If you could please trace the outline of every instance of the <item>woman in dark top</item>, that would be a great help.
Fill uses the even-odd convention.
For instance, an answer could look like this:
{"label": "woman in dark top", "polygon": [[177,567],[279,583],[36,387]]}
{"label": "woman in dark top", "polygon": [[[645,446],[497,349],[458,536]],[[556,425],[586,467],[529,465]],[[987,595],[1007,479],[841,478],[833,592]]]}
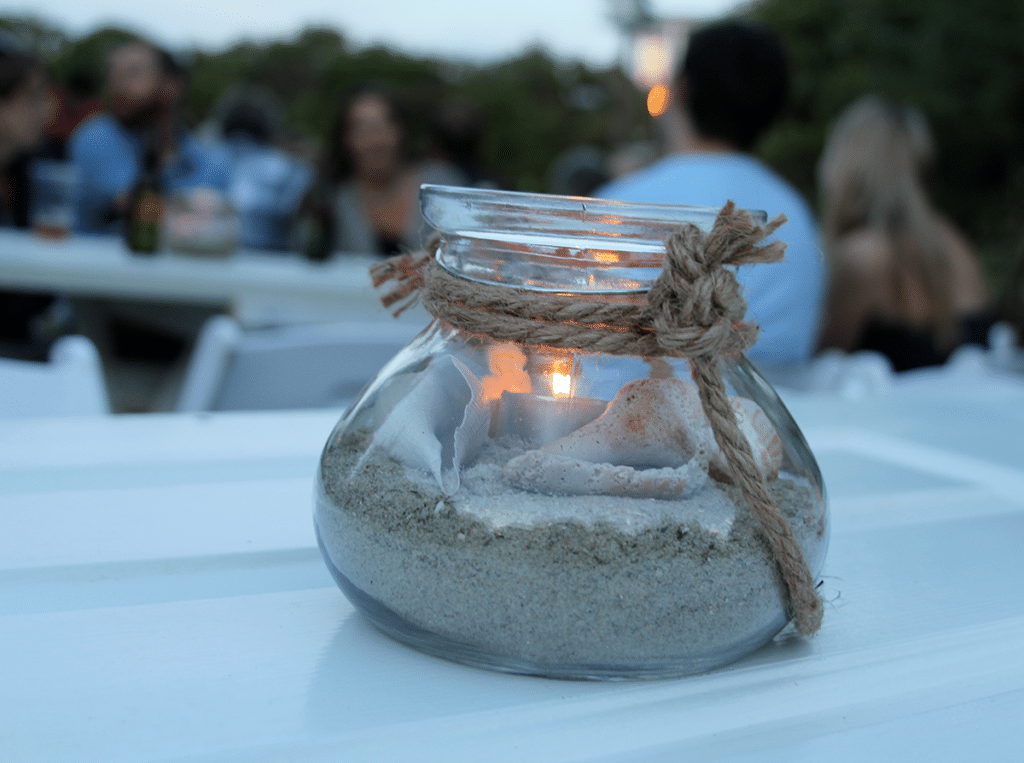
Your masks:
{"label": "woman in dark top", "polygon": [[411,162],[405,152],[405,122],[399,103],[386,90],[374,84],[366,83],[353,88],[341,102],[329,138],[323,174],[334,187],[335,249],[348,252],[390,254],[419,248],[429,230],[420,213],[418,195],[420,185],[424,183],[464,185],[464,176],[451,164],[440,162]]}
{"label": "woman in dark top", "polygon": [[959,344],[984,343],[992,320],[985,277],[970,244],[951,222],[934,208],[925,189],[924,176],[933,159],[934,145],[926,120],[918,110],[899,102],[868,95],[851,105],[836,121],[819,163],[818,176],[823,208],[823,236],[830,265],[830,283],[820,347],[855,351],[869,348],[887,355],[896,371],[943,363]]}
{"label": "woman in dark top", "polygon": [[39,144],[43,136],[43,129],[52,112],[52,104],[46,70],[40,60],[24,51],[12,35],[0,29],[0,179],[0,224],[26,226],[28,212],[27,187],[27,165],[29,152]]}
{"label": "woman in dark top", "polygon": [[[27,227],[29,223],[29,167],[33,151],[40,143],[45,125],[52,114],[52,103],[47,72],[39,59],[25,51],[11,34],[0,30],[0,227]],[[0,290],[0,355],[29,359],[45,359],[50,343],[63,329],[64,320],[53,309],[62,307],[52,295]]]}

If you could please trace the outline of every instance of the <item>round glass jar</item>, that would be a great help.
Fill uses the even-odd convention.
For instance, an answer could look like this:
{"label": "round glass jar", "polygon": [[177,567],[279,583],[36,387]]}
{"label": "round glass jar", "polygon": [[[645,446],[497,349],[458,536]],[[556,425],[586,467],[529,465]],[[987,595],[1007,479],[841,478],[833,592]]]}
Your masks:
{"label": "round glass jar", "polygon": [[[506,341],[436,320],[382,369],[338,423],[325,446],[316,478],[314,520],[321,551],[336,581],[357,609],[382,631],[425,652],[483,668],[562,678],[659,678],[701,672],[730,662],[764,645],[789,622],[788,593],[772,552],[731,473],[703,412],[687,358],[633,356]],[[447,274],[511,292],[550,293],[609,304],[642,303],[662,268],[667,232],[686,222],[709,231],[718,210],[432,186],[422,187],[423,215],[441,236],[432,256]],[[830,523],[819,467],[798,428],[773,389],[742,355],[718,364],[732,408],[766,486],[797,542],[812,577],[821,573]]]}

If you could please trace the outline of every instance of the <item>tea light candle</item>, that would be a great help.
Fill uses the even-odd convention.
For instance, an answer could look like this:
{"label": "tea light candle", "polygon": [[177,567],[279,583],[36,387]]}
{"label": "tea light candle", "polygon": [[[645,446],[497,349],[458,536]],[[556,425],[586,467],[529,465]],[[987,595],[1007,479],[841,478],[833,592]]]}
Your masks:
{"label": "tea light candle", "polygon": [[607,406],[607,401],[590,398],[559,396],[549,396],[530,393],[520,393],[504,391],[498,401],[492,421],[491,437],[500,437],[508,433],[522,437],[534,447],[539,447],[566,435],[591,422],[603,413]]}

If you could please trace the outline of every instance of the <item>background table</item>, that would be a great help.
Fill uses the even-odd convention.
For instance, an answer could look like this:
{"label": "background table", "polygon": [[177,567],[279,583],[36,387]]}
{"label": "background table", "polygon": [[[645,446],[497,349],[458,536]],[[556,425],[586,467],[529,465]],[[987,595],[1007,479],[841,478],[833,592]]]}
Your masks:
{"label": "background table", "polygon": [[[361,254],[345,254],[325,263],[313,263],[296,254],[239,251],[226,258],[208,258],[163,252],[151,256],[131,254],[119,237],[76,235],[63,240],[45,240],[28,231],[0,230],[0,289],[68,294],[74,308],[77,332],[87,336],[99,350],[112,403],[116,411],[148,411],[174,408],[189,352],[204,324],[216,313],[230,313],[245,329],[346,321],[394,323],[394,317],[384,308],[367,272],[378,257]],[[177,360],[144,363],[121,359],[113,332],[115,323],[157,332],[183,348]],[[400,315],[400,323],[423,326],[430,320],[422,307],[416,306]]]}
{"label": "background table", "polygon": [[833,531],[822,591],[828,602],[823,630],[808,640],[786,632],[762,650],[721,671],[680,680],[633,683],[562,682],[479,671],[420,654],[380,635],[360,618],[333,584],[315,548],[310,515],[314,465],[338,412],[149,416],[0,423],[0,755],[5,761],[573,761],[1020,760],[1019,726],[1024,714],[1024,443],[1024,388],[1020,383],[927,381],[859,402],[791,395],[786,399],[820,460],[832,505]]}
{"label": "background table", "polygon": [[314,306],[350,304],[355,311],[368,304],[377,305],[366,269],[374,257],[354,254],[323,263],[314,263],[294,254],[241,251],[224,258],[189,256],[164,252],[153,255],[133,255],[118,237],[77,235],[61,240],[42,239],[28,231],[0,231],[0,283],[6,288],[58,291],[81,297],[102,297],[219,305],[241,299],[281,301]]}

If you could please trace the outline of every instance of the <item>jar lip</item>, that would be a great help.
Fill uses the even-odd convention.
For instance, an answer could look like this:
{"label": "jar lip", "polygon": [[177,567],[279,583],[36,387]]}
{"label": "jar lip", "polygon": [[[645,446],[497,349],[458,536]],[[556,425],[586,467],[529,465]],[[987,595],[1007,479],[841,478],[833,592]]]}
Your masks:
{"label": "jar lip", "polygon": [[[638,203],[580,197],[424,184],[419,191],[423,217],[441,236],[434,259],[449,272],[468,280],[537,291],[621,295],[648,291],[662,271],[667,236],[686,222],[708,233],[721,210],[708,207]],[[768,219],[765,212],[750,213],[763,224]]]}
{"label": "jar lip", "polygon": [[[719,208],[690,205],[660,204],[515,191],[423,184],[420,188],[420,205],[425,220],[439,232],[460,234],[502,228],[507,231],[525,230],[536,235],[538,222],[542,222],[551,233],[558,235],[609,236],[617,239],[662,240],[668,230],[689,222],[706,231],[710,230],[719,212]],[[767,220],[767,213],[760,210],[746,210],[763,225]]]}

